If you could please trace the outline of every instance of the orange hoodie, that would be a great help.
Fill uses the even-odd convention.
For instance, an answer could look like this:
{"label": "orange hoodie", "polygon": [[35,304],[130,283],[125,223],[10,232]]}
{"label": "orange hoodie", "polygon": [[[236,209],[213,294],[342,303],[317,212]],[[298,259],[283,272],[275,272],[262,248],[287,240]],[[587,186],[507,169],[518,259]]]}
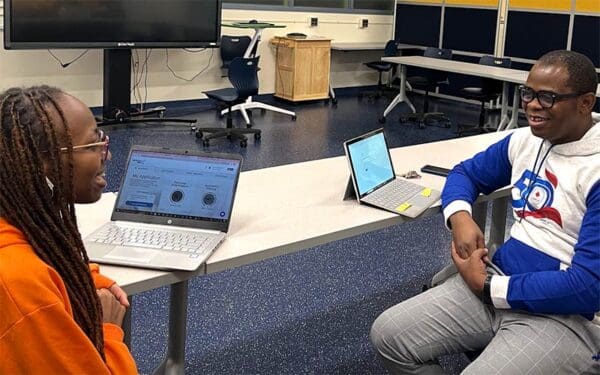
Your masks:
{"label": "orange hoodie", "polygon": [[[57,272],[38,257],[28,243],[23,233],[0,217],[0,374],[137,374],[135,362],[123,341],[123,331],[115,324],[103,323],[105,356],[107,362],[103,361],[93,344],[75,321],[67,291],[63,281]],[[112,285],[113,281],[99,274],[97,265],[92,264],[90,267],[96,288],[106,288]]]}

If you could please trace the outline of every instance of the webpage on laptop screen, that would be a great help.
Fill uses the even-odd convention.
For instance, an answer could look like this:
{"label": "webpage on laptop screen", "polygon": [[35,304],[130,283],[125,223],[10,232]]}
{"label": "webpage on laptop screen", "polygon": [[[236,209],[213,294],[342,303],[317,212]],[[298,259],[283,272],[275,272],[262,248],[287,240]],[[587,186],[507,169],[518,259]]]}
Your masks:
{"label": "webpage on laptop screen", "polygon": [[139,151],[132,153],[123,185],[119,194],[119,201],[116,209],[121,212],[142,212],[152,215],[177,217],[191,219],[200,218],[218,221],[225,221],[229,218],[239,165],[239,161],[188,155],[178,155]]}
{"label": "webpage on laptop screen", "polygon": [[383,133],[380,133],[348,145],[348,148],[359,194],[361,196],[369,192],[379,185],[393,177],[393,170],[389,156]]}

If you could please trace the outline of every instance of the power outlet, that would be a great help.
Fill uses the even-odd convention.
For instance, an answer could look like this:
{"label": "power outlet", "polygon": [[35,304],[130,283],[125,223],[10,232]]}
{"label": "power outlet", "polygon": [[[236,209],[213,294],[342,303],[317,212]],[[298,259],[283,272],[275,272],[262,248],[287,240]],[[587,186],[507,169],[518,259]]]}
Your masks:
{"label": "power outlet", "polygon": [[369,19],[360,19],[359,22],[359,28],[368,28],[369,21],[367,20]]}
{"label": "power outlet", "polygon": [[318,18],[316,17],[311,17],[310,20],[310,25],[311,27],[315,27],[318,26]]}

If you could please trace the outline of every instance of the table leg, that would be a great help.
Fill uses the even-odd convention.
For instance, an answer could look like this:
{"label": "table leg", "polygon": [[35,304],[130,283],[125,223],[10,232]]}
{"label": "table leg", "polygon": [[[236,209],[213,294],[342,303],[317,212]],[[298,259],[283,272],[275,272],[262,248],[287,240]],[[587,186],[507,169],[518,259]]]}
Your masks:
{"label": "table leg", "polygon": [[185,350],[186,330],[188,295],[188,280],[171,285],[170,300],[169,322],[168,343],[167,353],[166,357],[158,368],[152,373],[155,375],[163,374],[172,375],[177,375],[184,374],[185,368]]}
{"label": "table leg", "polygon": [[507,126],[506,127],[507,130],[510,129],[518,128],[518,121],[519,107],[520,101],[519,90],[515,88],[513,96],[513,101],[511,118]]}
{"label": "table leg", "polygon": [[406,95],[406,66],[400,64],[400,76],[401,80],[400,85],[400,90],[399,94],[395,97],[385,110],[383,116],[383,118],[387,117],[390,112],[401,102],[406,102],[411,109],[413,113],[416,112],[415,108]]}
{"label": "table leg", "polygon": [[248,47],[244,54],[243,58],[248,58],[252,57],[252,52],[255,46],[259,43],[260,39],[263,29],[261,28],[255,28],[254,30],[254,34]]}
{"label": "table leg", "polygon": [[506,130],[505,129],[508,123],[508,103],[509,87],[509,83],[503,80],[502,95],[500,121],[500,122],[497,128],[497,132],[498,131]]}

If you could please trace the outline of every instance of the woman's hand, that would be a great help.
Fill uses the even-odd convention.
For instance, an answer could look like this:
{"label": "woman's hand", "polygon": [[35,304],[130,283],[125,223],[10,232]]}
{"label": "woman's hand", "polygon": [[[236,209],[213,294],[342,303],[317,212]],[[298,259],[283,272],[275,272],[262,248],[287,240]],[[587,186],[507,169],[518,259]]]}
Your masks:
{"label": "woman's hand", "polygon": [[118,325],[120,327],[122,324],[126,309],[117,299],[112,292],[107,289],[101,289],[97,291],[101,304],[103,316],[102,317],[104,323],[110,323]]}
{"label": "woman's hand", "polygon": [[128,300],[128,296],[126,292],[116,283],[114,283],[108,289],[113,295],[121,304],[122,305],[127,308],[131,306]]}

